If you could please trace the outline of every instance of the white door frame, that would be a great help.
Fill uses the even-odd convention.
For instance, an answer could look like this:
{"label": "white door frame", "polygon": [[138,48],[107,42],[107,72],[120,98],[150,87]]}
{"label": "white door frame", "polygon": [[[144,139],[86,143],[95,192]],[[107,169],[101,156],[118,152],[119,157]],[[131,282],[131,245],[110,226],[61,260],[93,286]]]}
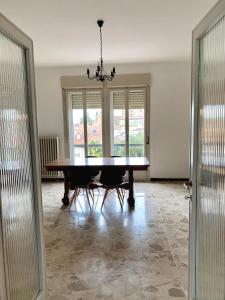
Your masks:
{"label": "white door frame", "polygon": [[[27,94],[29,121],[30,129],[31,151],[33,176],[34,186],[34,199],[37,201],[34,201],[34,208],[37,230],[39,264],[40,286],[40,291],[37,300],[45,300],[47,296],[46,295],[46,284],[45,271],[44,250],[43,225],[41,185],[39,165],[38,141],[37,124],[36,101],[35,85],[34,70],[33,47],[33,43],[31,39],[24,33],[0,13],[0,31],[17,44],[22,47],[25,51],[26,66],[27,78]],[[0,296],[1,300],[5,300],[7,299],[5,286],[1,281],[0,288],[4,287],[4,291],[0,290]],[[2,270],[4,259],[3,252],[0,250],[0,267]],[[0,271],[0,279],[5,279],[4,272]],[[1,221],[0,223],[0,235],[2,235]],[[2,238],[1,236],[0,243]]]}
{"label": "white door frame", "polygon": [[199,120],[199,59],[200,41],[203,36],[225,15],[225,0],[222,0],[218,2],[206,16],[197,26],[193,31],[192,40],[192,129],[191,146],[192,144],[191,153],[191,169],[192,191],[192,200],[190,203],[190,226],[189,230],[190,234],[189,243],[189,300],[193,300],[196,299],[196,238],[197,218],[196,213],[198,197],[198,167],[198,152]]}

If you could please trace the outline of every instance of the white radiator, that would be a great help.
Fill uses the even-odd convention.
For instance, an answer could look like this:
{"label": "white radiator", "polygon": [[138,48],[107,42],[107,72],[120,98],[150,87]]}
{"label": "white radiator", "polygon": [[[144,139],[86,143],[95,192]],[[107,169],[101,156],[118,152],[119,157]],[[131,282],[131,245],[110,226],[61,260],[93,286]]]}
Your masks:
{"label": "white radiator", "polygon": [[43,136],[39,137],[39,145],[40,161],[41,177],[42,179],[47,178],[45,179],[56,178],[62,178],[63,176],[62,172],[52,171],[49,172],[45,167],[46,164],[50,162],[59,158],[59,144],[60,140],[59,137],[53,136]]}

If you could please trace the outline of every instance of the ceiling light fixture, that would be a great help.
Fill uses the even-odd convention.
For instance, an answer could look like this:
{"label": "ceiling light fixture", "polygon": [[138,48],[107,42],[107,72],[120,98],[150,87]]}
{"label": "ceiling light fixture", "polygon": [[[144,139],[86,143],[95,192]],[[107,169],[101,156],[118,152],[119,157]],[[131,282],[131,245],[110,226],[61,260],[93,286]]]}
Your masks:
{"label": "ceiling light fixture", "polygon": [[95,80],[100,81],[102,82],[106,80],[112,81],[115,76],[116,72],[114,66],[113,68],[110,75],[106,73],[106,72],[103,65],[102,48],[102,27],[104,23],[104,21],[102,20],[98,20],[97,23],[100,29],[100,62],[98,63],[95,75],[90,75],[90,71],[88,67],[87,71],[87,75],[90,80],[97,79]]}

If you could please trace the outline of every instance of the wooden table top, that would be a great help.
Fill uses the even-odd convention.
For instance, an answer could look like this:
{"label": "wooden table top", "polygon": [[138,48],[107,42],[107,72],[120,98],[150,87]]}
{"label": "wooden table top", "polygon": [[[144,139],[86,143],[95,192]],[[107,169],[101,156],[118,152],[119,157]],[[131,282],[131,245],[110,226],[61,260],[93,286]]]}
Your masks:
{"label": "wooden table top", "polygon": [[108,157],[101,157],[99,158],[79,158],[71,159],[67,158],[61,159],[56,160],[47,164],[46,167],[48,171],[62,171],[73,168],[77,168],[90,167],[96,168],[100,170],[105,168],[106,167],[112,167],[116,166],[122,169],[130,170],[128,169],[137,170],[147,170],[150,165],[149,160],[145,157],[112,157],[114,158]]}

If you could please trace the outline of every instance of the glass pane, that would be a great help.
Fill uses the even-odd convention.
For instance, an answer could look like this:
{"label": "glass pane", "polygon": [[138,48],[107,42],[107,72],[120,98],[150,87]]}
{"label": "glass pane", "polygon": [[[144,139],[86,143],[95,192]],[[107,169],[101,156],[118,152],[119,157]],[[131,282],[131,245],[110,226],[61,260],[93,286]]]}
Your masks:
{"label": "glass pane", "polygon": [[145,154],[145,119],[145,91],[142,89],[138,90],[137,89],[133,90],[129,90],[128,98],[129,112],[129,156],[140,157],[144,156]]}
{"label": "glass pane", "polygon": [[86,94],[86,98],[87,120],[87,134],[88,152],[88,156],[92,156],[101,157],[103,156],[102,135],[102,96],[101,91],[97,90],[93,90],[91,91],[87,91]]}
{"label": "glass pane", "polygon": [[1,51],[0,60],[0,80],[1,78],[0,90],[0,182],[1,217],[3,240],[5,270],[8,300],[25,300],[36,299],[39,291],[38,247],[34,207],[34,201],[38,201],[34,197],[31,153],[31,149],[29,133],[29,121],[26,90],[27,90],[25,62],[25,54],[23,49],[0,33],[0,47]]}
{"label": "glass pane", "polygon": [[80,92],[75,92],[71,94],[72,104],[72,118],[73,132],[73,136],[74,154],[76,158],[80,158],[85,157],[85,148],[84,127],[84,121],[83,100],[83,92],[79,91]]}
{"label": "glass pane", "polygon": [[112,123],[113,128],[112,135],[112,155],[117,156],[126,156],[126,140],[125,119],[125,104],[126,94],[125,90],[120,90],[116,91],[111,91],[112,116]]}
{"label": "glass pane", "polygon": [[223,18],[200,41],[199,97],[200,105],[199,121],[200,129],[199,134],[198,157],[199,161],[198,168],[198,192],[197,211],[196,270],[196,286],[197,300],[221,300],[225,299],[225,191],[224,179],[225,175],[225,76],[225,19]]}

